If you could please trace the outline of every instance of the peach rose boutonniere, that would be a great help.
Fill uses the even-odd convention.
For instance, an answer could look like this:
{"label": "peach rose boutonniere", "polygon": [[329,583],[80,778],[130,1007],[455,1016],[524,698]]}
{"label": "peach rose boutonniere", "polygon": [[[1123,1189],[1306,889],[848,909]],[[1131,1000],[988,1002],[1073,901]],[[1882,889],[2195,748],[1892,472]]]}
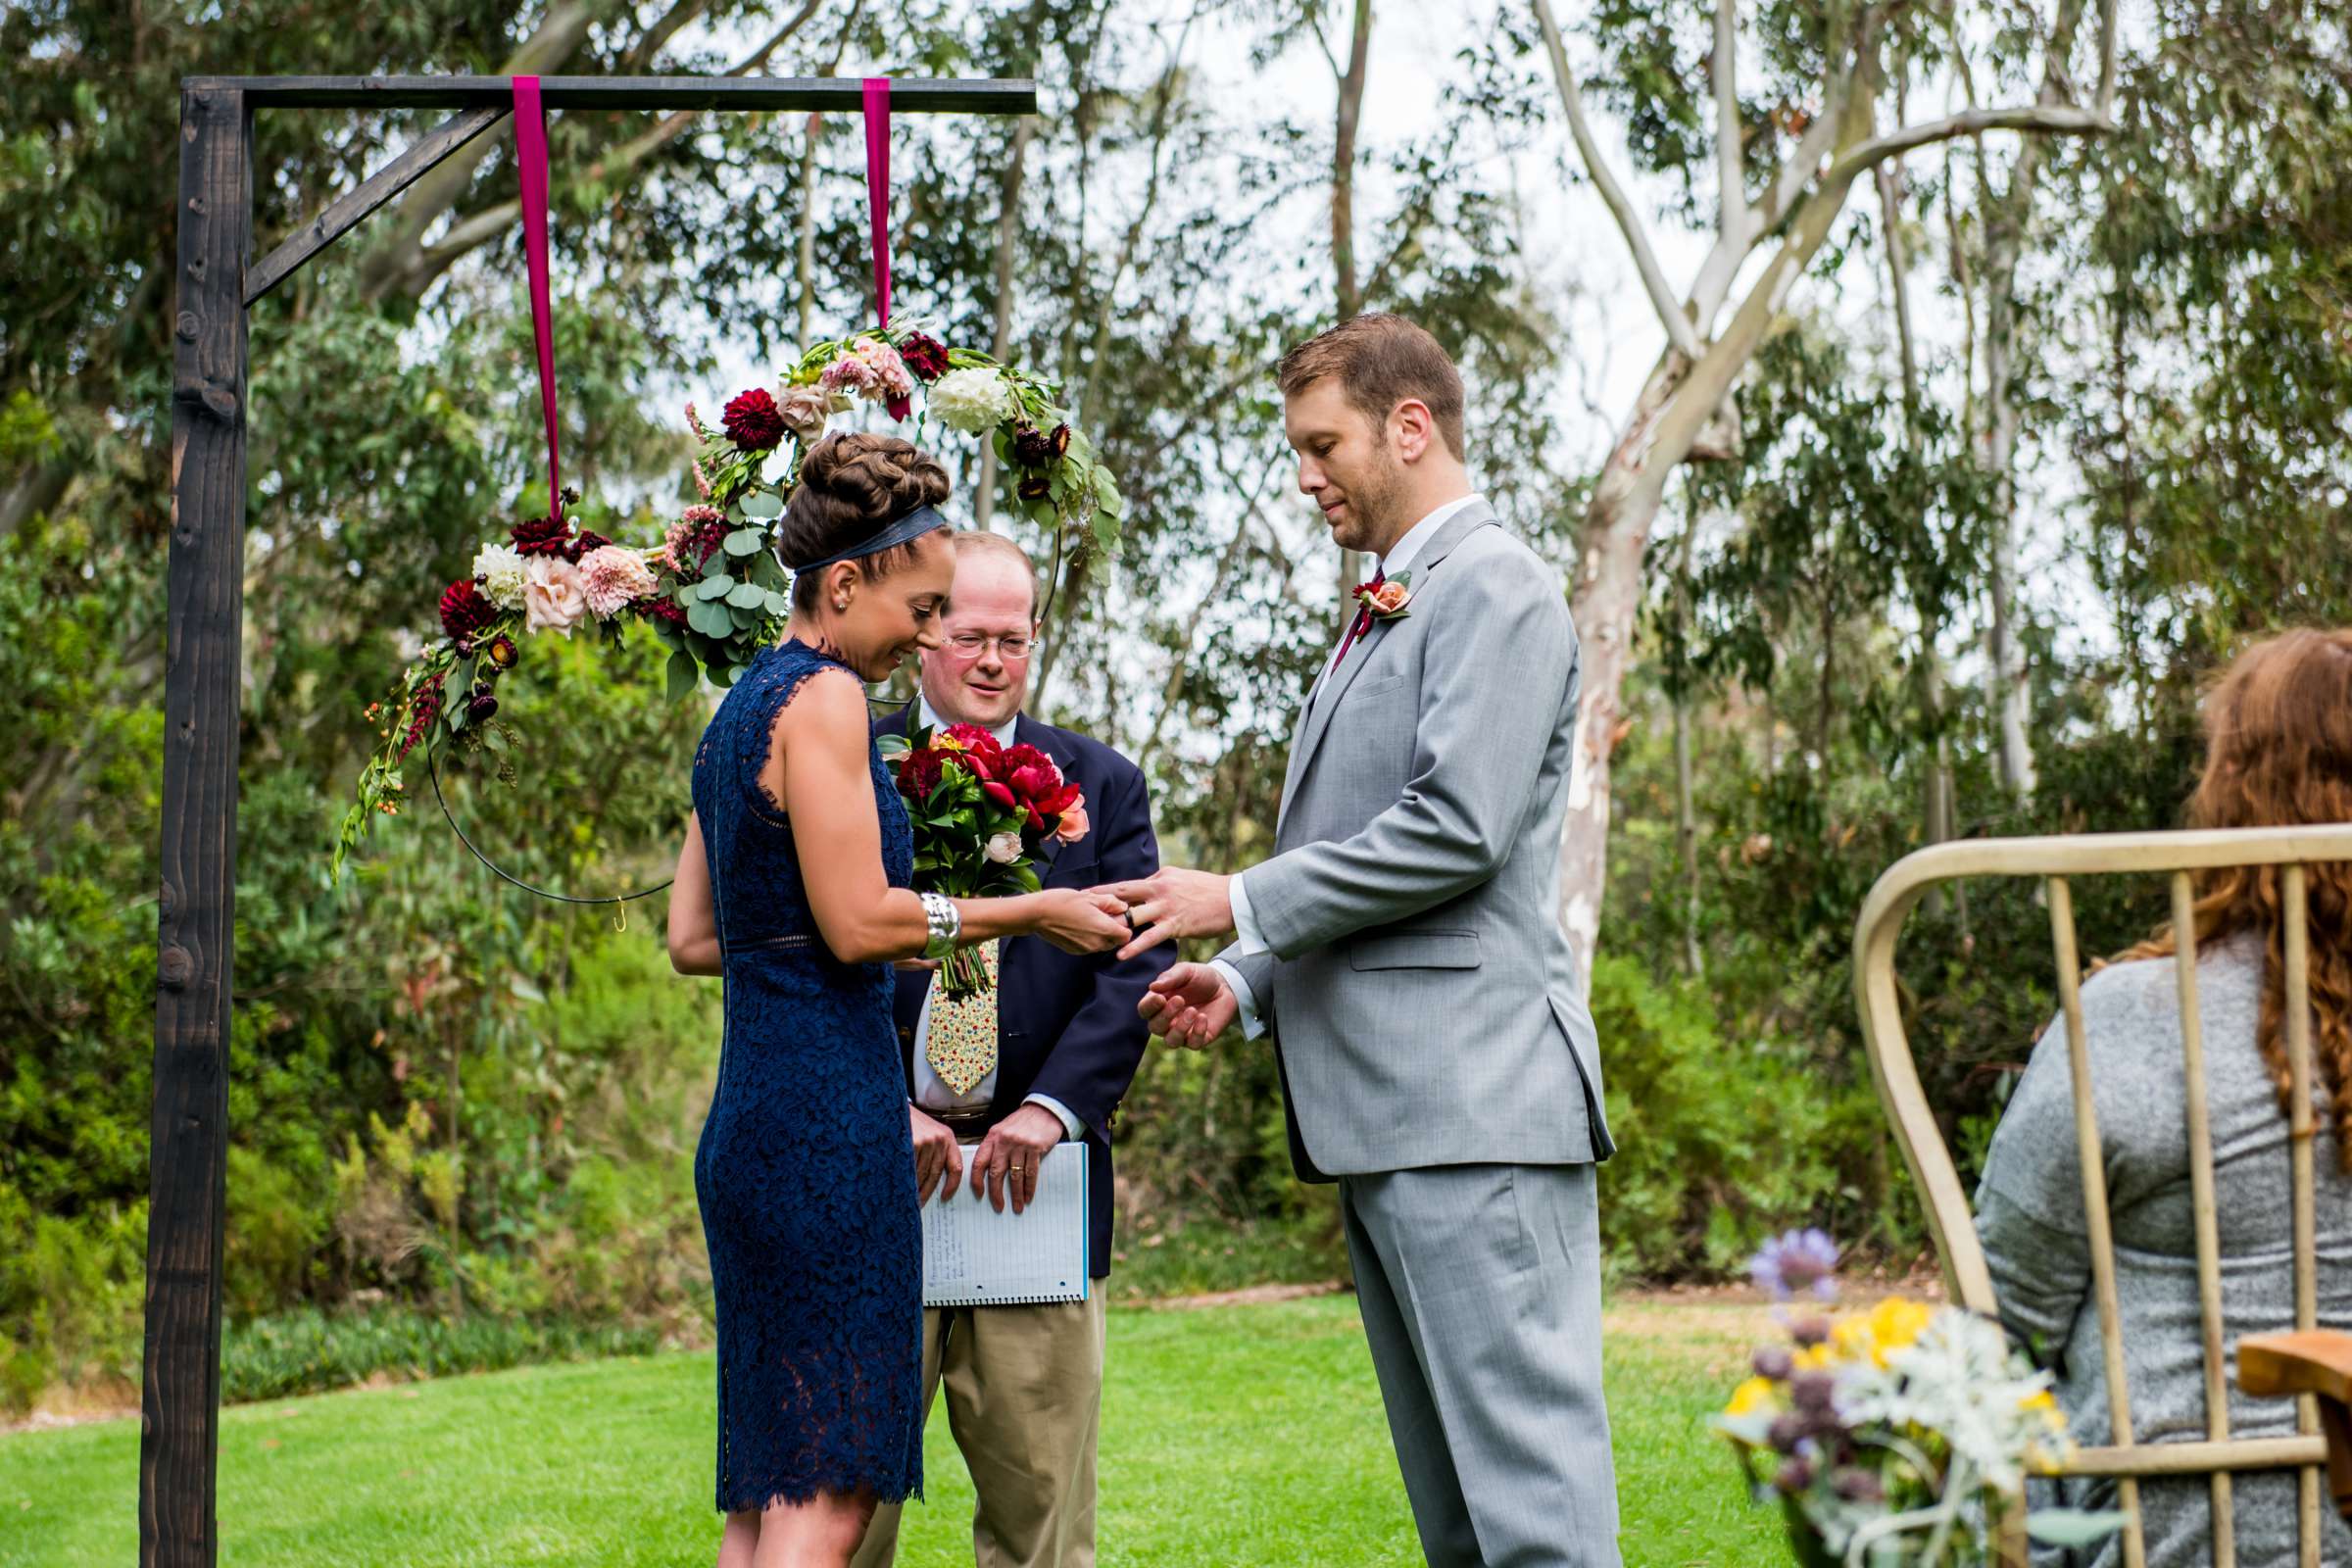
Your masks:
{"label": "peach rose boutonniere", "polygon": [[1373,621],[1387,621],[1404,618],[1408,614],[1411,598],[1411,572],[1407,570],[1387,578],[1377,587],[1367,584],[1357,587],[1356,596],[1359,605]]}

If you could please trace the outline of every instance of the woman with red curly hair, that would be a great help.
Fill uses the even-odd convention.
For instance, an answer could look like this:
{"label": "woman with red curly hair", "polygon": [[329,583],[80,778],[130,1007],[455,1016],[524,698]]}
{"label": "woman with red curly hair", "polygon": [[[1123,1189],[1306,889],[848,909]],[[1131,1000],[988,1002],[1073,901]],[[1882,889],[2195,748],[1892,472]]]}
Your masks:
{"label": "woman with red curly hair", "polygon": [[[2114,1235],[2121,1328],[2135,1442],[2202,1441],[2208,1433],[2175,933],[2169,928],[2088,978],[2081,999]],[[2219,1227],[2225,1341],[2294,1328],[2281,868],[2223,867],[2197,874],[2193,923]],[[2087,1244],[2066,1031],[2046,1028],[1993,1138],[1978,1199],[1979,1226],[2006,1323],[2048,1356],[2075,1440],[2087,1446],[2114,1442]],[[2250,647],[2223,674],[2206,701],[2207,759],[2187,812],[2191,827],[2218,829],[2352,822],[2352,631],[2295,630]],[[2352,1328],[2352,863],[2308,868],[2309,966],[2316,1058],[2319,1309],[2323,1326]],[[2203,1476],[2143,1480],[2138,1488],[2149,1568],[2201,1568],[2213,1560],[2210,1490]],[[2296,1482],[2291,1472],[2242,1472],[2231,1486],[2237,1562],[2245,1568],[2286,1568],[2297,1560]],[[2231,1393],[2229,1429],[2235,1437],[2292,1436],[2294,1405]],[[2325,1515],[2324,1561],[2352,1564],[2352,1533],[2331,1510]],[[2069,1480],[2076,1506],[2115,1507],[2113,1479]],[[2121,1536],[2112,1536],[2086,1557],[2102,1568],[2121,1559]]]}

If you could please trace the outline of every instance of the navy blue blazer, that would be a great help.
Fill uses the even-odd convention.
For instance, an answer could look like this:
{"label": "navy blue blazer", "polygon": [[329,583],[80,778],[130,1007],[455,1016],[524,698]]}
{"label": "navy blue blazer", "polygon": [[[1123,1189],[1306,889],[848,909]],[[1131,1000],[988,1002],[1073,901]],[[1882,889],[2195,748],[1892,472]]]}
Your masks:
{"label": "navy blue blazer", "polygon": [[[1108,1274],[1112,1246],[1113,1177],[1108,1133],[1114,1112],[1133,1080],[1150,1035],[1136,1008],[1150,982],[1176,961],[1175,945],[1167,943],[1124,962],[1112,955],[1068,955],[1041,938],[1021,937],[1004,943],[999,979],[1000,1061],[988,1125],[993,1126],[1035,1093],[1051,1097],[1083,1122],[1090,1151],[1090,1274],[1099,1279]],[[1081,888],[1147,877],[1160,867],[1148,786],[1139,768],[1118,752],[1088,737],[1047,725],[1022,714],[1016,720],[1015,741],[1043,750],[1083,792],[1091,831],[1079,841],[1041,850],[1039,869],[1044,886]],[[911,1096],[915,1031],[930,976],[901,972],[897,980],[896,1024]],[[920,710],[917,703],[875,720],[874,733],[909,734]]]}

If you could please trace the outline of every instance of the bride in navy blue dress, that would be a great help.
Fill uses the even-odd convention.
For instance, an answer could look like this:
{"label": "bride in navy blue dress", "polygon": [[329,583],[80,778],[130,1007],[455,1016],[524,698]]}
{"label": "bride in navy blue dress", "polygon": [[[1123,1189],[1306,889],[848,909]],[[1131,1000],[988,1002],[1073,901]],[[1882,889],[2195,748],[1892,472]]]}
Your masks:
{"label": "bride in navy blue dress", "polygon": [[670,904],[669,952],[681,973],[725,975],[725,1035],[716,1088],[696,1156],[696,1182],[712,1272],[717,1333],[717,1506],[725,1515],[718,1568],[847,1564],[878,1500],[900,1500],[920,1490],[922,1426],[920,1221],[910,1115],[891,1013],[891,962],[1015,935],[1041,935],[1072,952],[1102,952],[1130,936],[1118,900],[1064,889],[1002,900],[953,901],[909,891],[912,853],[906,808],[872,748],[864,691],[919,649],[935,648],[954,574],[945,468],[903,439],[853,432],[823,439],[808,454],[779,534],[779,555],[796,572],[786,640],[762,653],[718,708],[692,768],[694,807]]}

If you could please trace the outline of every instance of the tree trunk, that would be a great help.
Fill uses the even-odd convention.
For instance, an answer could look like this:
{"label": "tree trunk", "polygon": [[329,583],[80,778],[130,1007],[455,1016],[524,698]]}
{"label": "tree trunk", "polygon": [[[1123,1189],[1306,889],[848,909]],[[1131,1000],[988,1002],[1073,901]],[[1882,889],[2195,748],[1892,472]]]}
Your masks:
{"label": "tree trunk", "polygon": [[[1035,118],[1023,117],[1015,125],[1002,184],[1000,215],[997,223],[991,355],[1001,363],[1007,357],[1015,291],[1014,260],[1019,228],[1020,195],[1027,152],[1034,133]],[[998,483],[998,463],[993,441],[983,440],[973,509],[974,527],[983,531],[991,530]]]}
{"label": "tree trunk", "polygon": [[[1676,774],[1676,846],[1685,875],[1684,942],[1686,973],[1695,979],[1703,976],[1703,960],[1697,929],[1702,888],[1696,857],[1696,832],[1690,703],[1687,662],[1673,693],[1674,748]],[[1678,639],[1688,639],[1690,616],[1689,583],[1698,514],[1694,507],[1690,507],[1682,539],[1674,608]]]}
{"label": "tree trunk", "polygon": [[1645,382],[1632,418],[1612,450],[1583,518],[1580,540],[1582,553],[1570,603],[1581,649],[1580,713],[1559,863],[1560,913],[1583,976],[1590,977],[1604,886],[1610,799],[1610,760],[1616,743],[1622,688],[1632,662],[1633,639],[1642,595],[1644,548],[1662,498],[1663,478],[1652,471],[1659,456],[1650,444],[1652,432],[1684,380],[1683,361],[1669,350]]}
{"label": "tree trunk", "polygon": [[1339,81],[1331,209],[1331,232],[1339,317],[1343,321],[1359,314],[1364,307],[1357,276],[1352,215],[1352,186],[1357,148],[1357,133],[1367,74],[1369,42],[1373,21],[1371,0],[1355,0],[1348,66]]}

